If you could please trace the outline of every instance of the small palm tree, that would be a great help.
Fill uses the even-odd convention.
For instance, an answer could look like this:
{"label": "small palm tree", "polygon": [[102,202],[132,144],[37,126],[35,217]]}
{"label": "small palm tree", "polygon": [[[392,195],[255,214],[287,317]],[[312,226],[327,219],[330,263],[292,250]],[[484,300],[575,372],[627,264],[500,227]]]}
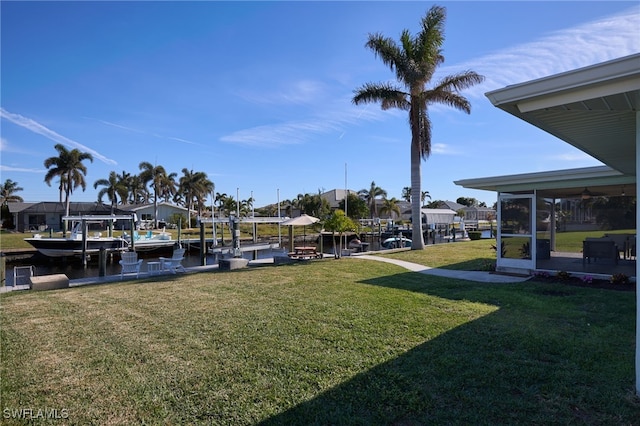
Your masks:
{"label": "small palm tree", "polygon": [[[331,231],[333,235],[333,238],[335,258],[341,258],[342,250],[342,237],[345,232],[357,230],[357,224],[352,219],[345,215],[343,210],[338,209],[332,212],[330,216],[324,221],[324,227],[327,231]],[[335,233],[338,233],[339,246],[337,250],[336,249]]]}
{"label": "small palm tree", "polygon": [[426,87],[437,69],[444,61],[441,47],[444,41],[445,8],[438,6],[433,6],[421,21],[421,30],[413,37],[407,29],[402,32],[399,43],[380,34],[370,34],[366,46],[370,49],[396,74],[396,78],[402,87],[387,83],[367,83],[356,90],[352,102],[357,105],[364,103],[380,103],[383,110],[397,108],[408,112],[412,137],[410,146],[412,195],[411,200],[413,229],[412,250],[424,249],[421,215],[421,160],[428,158],[431,152],[431,123],[428,113],[428,105],[436,103],[445,104],[468,113],[470,112],[470,103],[458,92],[483,81],[483,77],[472,71],[468,71],[445,77],[430,88]]}
{"label": "small palm tree", "polygon": [[86,182],[85,177],[87,173],[87,169],[83,162],[85,160],[93,161],[93,156],[89,153],[82,152],[77,149],[68,150],[63,144],[57,144],[53,147],[58,151],[58,157],[48,157],[44,162],[45,168],[49,169],[45,176],[44,180],[50,187],[52,178],[59,177],[60,181],[60,190],[65,193],[65,214],[69,216],[70,195],[76,187],[81,187],[83,191],[86,189]]}
{"label": "small palm tree", "polygon": [[431,199],[431,197],[429,191],[422,191],[421,194],[421,201],[422,205],[424,205],[427,198]]}
{"label": "small palm tree", "polygon": [[8,202],[23,202],[23,198],[15,194],[15,193],[19,191],[23,191],[23,188],[18,186],[17,182],[12,181],[11,179],[7,179],[4,184],[0,184],[0,203],[2,206],[6,206]]}

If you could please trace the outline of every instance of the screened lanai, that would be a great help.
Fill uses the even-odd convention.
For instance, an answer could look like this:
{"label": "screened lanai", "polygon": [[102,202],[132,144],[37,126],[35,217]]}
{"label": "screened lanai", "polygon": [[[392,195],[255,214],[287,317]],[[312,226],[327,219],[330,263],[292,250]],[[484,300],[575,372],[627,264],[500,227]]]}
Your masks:
{"label": "screened lanai", "polygon": [[[587,207],[598,197],[630,197],[636,194],[635,177],[623,174],[606,166],[491,177],[456,181],[456,184],[469,188],[492,191],[498,194],[498,245],[501,249],[498,270],[505,272],[530,273],[534,271],[565,271],[580,275],[611,275],[615,273],[623,273],[628,276],[636,276],[635,263],[635,239],[633,235],[615,236],[619,243],[618,259],[594,258],[584,258],[581,250],[556,250],[557,231],[561,229],[562,213],[561,202],[568,201],[578,209]],[[604,237],[609,234],[605,230],[595,233]]]}
{"label": "screened lanai", "polygon": [[[592,156],[609,168],[600,179],[591,180],[589,176],[573,185],[569,184],[571,171],[565,171],[566,185],[556,185],[552,184],[553,173],[539,186],[498,188],[500,204],[504,200],[530,206],[529,217],[536,217],[536,206],[540,197],[556,197],[560,195],[552,190],[578,191],[588,193],[593,191],[622,190],[622,184],[631,185],[625,192],[633,194],[637,199],[639,194],[636,182],[637,170],[640,163],[640,62],[640,53],[496,90],[485,94],[494,106],[551,134]],[[636,394],[640,395],[640,347],[636,344],[635,377]],[[636,290],[636,341],[640,341],[640,292]],[[530,227],[523,236],[533,242],[537,233],[536,222],[532,220]],[[517,259],[504,258],[502,267],[510,268],[513,263],[518,263]],[[533,264],[538,247],[532,244],[529,265]],[[463,186],[474,187],[473,180],[455,182]],[[636,234],[640,216],[636,208],[635,223]],[[638,266],[636,261],[634,276],[638,277]],[[556,172],[556,177],[560,178],[563,172]]]}
{"label": "screened lanai", "polygon": [[[485,94],[495,106],[555,136],[599,160],[605,166],[485,178],[459,180],[454,183],[469,188],[490,190],[498,192],[498,244],[506,243],[506,256],[498,256],[497,268],[504,271],[518,270],[527,271],[536,270],[538,251],[546,251],[546,241],[540,234],[545,223],[540,220],[547,205],[560,198],[602,195],[607,196],[624,193],[637,198],[636,171],[640,159],[637,147],[640,143],[640,53],[500,89]],[[556,220],[555,214],[548,217],[548,247],[553,252],[556,227],[551,222]]]}

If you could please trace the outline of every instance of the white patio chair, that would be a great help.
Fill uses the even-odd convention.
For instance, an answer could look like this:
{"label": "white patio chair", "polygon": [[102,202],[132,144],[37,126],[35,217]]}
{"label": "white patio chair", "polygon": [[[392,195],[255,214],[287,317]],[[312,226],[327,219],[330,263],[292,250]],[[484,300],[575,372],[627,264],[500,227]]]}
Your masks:
{"label": "white patio chair", "polygon": [[159,259],[161,263],[161,270],[170,272],[174,274],[178,271],[185,272],[185,268],[183,267],[181,263],[184,258],[185,248],[181,248],[179,249],[174,249],[173,254],[171,258],[160,257]]}
{"label": "white patio chair", "polygon": [[139,276],[140,270],[143,260],[138,258],[138,254],[134,251],[127,252],[123,252],[121,255],[121,260],[118,262],[121,266],[121,281],[125,274],[135,273],[137,279]]}

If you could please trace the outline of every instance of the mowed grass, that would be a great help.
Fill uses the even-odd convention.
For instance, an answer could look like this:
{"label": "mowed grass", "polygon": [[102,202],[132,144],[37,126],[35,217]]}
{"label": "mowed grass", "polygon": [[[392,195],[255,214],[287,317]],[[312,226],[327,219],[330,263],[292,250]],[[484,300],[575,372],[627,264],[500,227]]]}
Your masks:
{"label": "mowed grass", "polygon": [[[377,253],[388,257],[395,258],[427,266],[447,269],[462,270],[487,270],[488,264],[495,264],[496,258],[496,252],[494,248],[496,244],[496,239],[482,239],[474,241],[462,241],[433,245],[426,245],[425,251],[411,250],[389,253]],[[556,236],[556,251],[563,252],[582,252],[582,242],[588,237],[600,237],[607,233],[635,234],[635,230],[619,230],[615,231],[601,231],[559,232]]]}
{"label": "mowed grass", "polygon": [[[634,293],[532,283],[491,285],[426,276],[381,262],[346,258],[286,266],[253,268],[228,272],[211,272],[45,292],[13,292],[1,296],[1,410],[26,408],[66,410],[67,419],[50,421],[56,424],[220,424],[300,424],[379,425],[458,424],[639,424],[640,406],[633,391],[635,297]],[[27,422],[4,415],[6,424]]]}
{"label": "mowed grass", "polygon": [[394,258],[427,266],[446,269],[463,270],[487,270],[486,266],[490,263],[495,264],[496,258],[496,251],[491,247],[496,245],[496,239],[483,239],[472,241],[462,241],[432,245],[426,245],[424,250],[407,250],[390,253],[380,252],[375,255],[381,255],[385,257]]}

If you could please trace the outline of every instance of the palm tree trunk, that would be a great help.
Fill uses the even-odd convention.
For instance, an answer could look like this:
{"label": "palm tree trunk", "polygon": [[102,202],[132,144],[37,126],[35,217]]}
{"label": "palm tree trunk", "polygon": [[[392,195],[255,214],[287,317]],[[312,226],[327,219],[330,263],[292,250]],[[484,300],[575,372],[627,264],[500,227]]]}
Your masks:
{"label": "palm tree trunk", "polygon": [[[70,192],[68,186],[65,193],[65,216],[69,216],[70,212]],[[64,231],[70,230],[69,227],[69,221],[66,221],[64,227]]]}
{"label": "palm tree trunk", "polygon": [[412,222],[412,250],[420,250],[424,249],[424,243],[422,229],[421,198],[421,157],[419,147],[417,143],[411,143],[411,200]]}
{"label": "palm tree trunk", "polygon": [[[158,227],[158,205],[157,207],[158,201],[158,192],[156,189],[154,192],[154,229],[157,229]],[[189,222],[189,226],[190,228],[190,224]]]}

